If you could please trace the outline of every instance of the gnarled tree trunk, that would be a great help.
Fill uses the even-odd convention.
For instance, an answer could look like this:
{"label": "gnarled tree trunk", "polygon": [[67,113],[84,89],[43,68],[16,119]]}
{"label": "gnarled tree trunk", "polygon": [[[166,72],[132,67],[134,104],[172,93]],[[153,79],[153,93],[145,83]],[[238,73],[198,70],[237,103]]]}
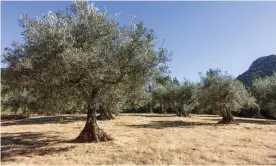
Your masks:
{"label": "gnarled tree trunk", "polygon": [[228,111],[224,111],[226,112],[222,115],[223,119],[217,123],[221,124],[235,124],[236,123],[234,117],[232,115],[230,110],[226,110]]}
{"label": "gnarled tree trunk", "polygon": [[23,116],[26,116],[24,117],[29,118],[30,114],[28,110],[28,108],[26,104],[23,108],[23,113],[22,111]]}
{"label": "gnarled tree trunk", "polygon": [[151,105],[150,107],[149,110],[150,108],[149,113],[153,113],[153,109]]}
{"label": "gnarled tree trunk", "polygon": [[182,117],[189,117],[189,114],[186,112],[179,112],[177,115],[177,116]]}
{"label": "gnarled tree trunk", "polygon": [[94,108],[90,105],[88,105],[87,118],[86,123],[84,128],[81,132],[79,136],[75,139],[75,142],[81,143],[88,142],[92,142],[107,141],[111,140],[111,137],[105,133],[102,129],[99,128],[97,123],[96,122],[96,109]]}
{"label": "gnarled tree trunk", "polygon": [[160,109],[160,114],[164,114],[165,112],[165,110],[163,104],[161,104]]}
{"label": "gnarled tree trunk", "polygon": [[110,120],[114,119],[114,118],[110,110],[107,109],[107,110],[102,109],[100,112],[101,112],[99,116],[97,116],[97,120]]}
{"label": "gnarled tree trunk", "polygon": [[179,108],[178,111],[177,116],[182,117],[188,117],[189,115],[189,113],[188,112],[183,110],[184,109]]}
{"label": "gnarled tree trunk", "polygon": [[151,104],[148,103],[147,108],[147,112],[149,113],[153,113],[153,110]]}
{"label": "gnarled tree trunk", "polygon": [[260,118],[260,119],[264,118],[261,113],[259,105],[257,105],[256,104],[257,112],[254,116],[253,114],[253,118]]}
{"label": "gnarled tree trunk", "polygon": [[76,142],[80,143],[91,142],[107,141],[111,140],[111,137],[105,133],[102,129],[99,128],[97,123],[96,120],[96,104],[95,100],[97,96],[100,92],[100,89],[95,89],[97,90],[93,90],[90,98],[92,102],[88,104],[87,113],[87,118],[86,123],[84,128],[81,132],[80,135],[73,141]]}
{"label": "gnarled tree trunk", "polygon": [[16,116],[19,109],[19,104],[14,104],[12,107],[12,113],[13,111]]}

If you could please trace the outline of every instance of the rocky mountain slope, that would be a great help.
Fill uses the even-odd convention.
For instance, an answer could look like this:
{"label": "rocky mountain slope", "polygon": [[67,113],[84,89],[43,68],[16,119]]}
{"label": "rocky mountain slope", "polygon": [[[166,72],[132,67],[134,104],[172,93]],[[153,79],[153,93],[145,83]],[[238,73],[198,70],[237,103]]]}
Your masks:
{"label": "rocky mountain slope", "polygon": [[246,71],[237,77],[237,79],[244,83],[247,86],[251,86],[253,82],[255,79],[260,77],[262,78],[266,76],[271,76],[275,71],[276,73],[276,55],[271,55],[267,56],[261,57],[253,61],[253,62],[247,71]]}

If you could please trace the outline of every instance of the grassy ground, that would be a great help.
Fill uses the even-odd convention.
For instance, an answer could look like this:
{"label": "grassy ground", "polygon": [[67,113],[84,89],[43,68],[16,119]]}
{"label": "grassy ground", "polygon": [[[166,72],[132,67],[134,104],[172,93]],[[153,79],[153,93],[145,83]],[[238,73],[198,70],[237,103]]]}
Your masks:
{"label": "grassy ground", "polygon": [[221,117],[206,115],[193,115],[187,118],[182,118],[171,115],[147,114],[122,114],[113,121],[105,121],[99,122],[99,126],[112,135],[115,141],[101,143],[79,144],[75,144],[67,142],[76,137],[84,126],[84,122],[85,116],[66,116],[63,124],[57,123],[55,117],[35,117],[23,120],[2,122],[1,133],[1,150],[2,164],[276,164],[276,121],[259,119],[252,119],[236,118],[240,125],[215,125]]}

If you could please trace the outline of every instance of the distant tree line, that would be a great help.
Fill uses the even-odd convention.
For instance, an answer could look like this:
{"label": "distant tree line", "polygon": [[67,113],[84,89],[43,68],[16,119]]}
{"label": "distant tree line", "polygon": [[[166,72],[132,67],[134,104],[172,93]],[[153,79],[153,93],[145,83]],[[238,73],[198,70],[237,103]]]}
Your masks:
{"label": "distant tree line", "polygon": [[[151,109],[156,113],[174,113],[180,116],[187,116],[191,113],[200,114],[227,114],[221,109],[229,109],[229,111],[225,111],[237,116],[250,117],[262,117],[274,119],[276,118],[276,106],[275,102],[276,96],[276,74],[269,77],[255,79],[252,87],[246,87],[239,81],[227,73],[222,71],[219,69],[211,69],[204,75],[200,73],[200,82],[191,82],[186,79],[182,82],[178,81],[177,78],[172,78],[168,76],[162,78],[158,78],[155,83],[155,86],[150,95]],[[136,109],[130,108],[125,112],[149,112],[149,105],[145,105]]]}

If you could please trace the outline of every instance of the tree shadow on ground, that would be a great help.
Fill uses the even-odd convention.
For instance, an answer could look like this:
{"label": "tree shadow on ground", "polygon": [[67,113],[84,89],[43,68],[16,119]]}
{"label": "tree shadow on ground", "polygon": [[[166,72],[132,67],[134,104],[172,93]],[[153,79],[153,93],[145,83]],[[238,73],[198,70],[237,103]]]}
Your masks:
{"label": "tree shadow on ground", "polygon": [[22,133],[2,133],[1,138],[1,160],[4,161],[12,161],[13,156],[14,157],[21,156],[28,156],[30,157],[34,155],[38,155],[41,156],[51,154],[55,154],[61,152],[67,151],[72,149],[75,146],[63,147],[52,147],[52,145],[56,145],[57,143],[61,143],[66,142],[55,136],[49,136],[50,132],[43,133],[29,132],[24,132]]}
{"label": "tree shadow on ground", "polygon": [[[119,115],[122,116],[133,116],[148,117],[178,117],[175,112],[175,114],[166,113],[166,114],[149,113],[137,113],[133,114],[129,113],[124,114],[125,113]],[[217,115],[213,115],[197,114],[190,114],[191,117],[220,117]]]}
{"label": "tree shadow on ground", "polygon": [[138,114],[140,113],[137,113],[133,114],[122,114],[118,116],[132,116],[147,117],[176,117],[176,114],[155,114],[147,113],[149,114],[144,113]]}
{"label": "tree shadow on ground", "polygon": [[167,128],[174,127],[178,127],[182,128],[200,126],[210,126],[214,125],[214,123],[198,122],[192,122],[176,121],[152,121],[152,122],[147,124],[133,125],[126,125],[127,127],[144,128],[162,129]]}
{"label": "tree shadow on ground", "polygon": [[[263,125],[276,125],[276,120],[260,119],[250,119],[235,117],[235,121],[238,123],[249,123]],[[216,119],[204,119],[206,120],[213,121],[217,121],[217,122],[220,120]]]}
{"label": "tree shadow on ground", "polygon": [[276,160],[276,155],[271,155],[269,157],[271,158],[275,158]]}
{"label": "tree shadow on ground", "polygon": [[197,117],[220,117],[217,115],[213,115],[199,114],[191,114],[193,117],[193,115]]}
{"label": "tree shadow on ground", "polygon": [[56,116],[34,117],[26,119],[19,120],[7,121],[1,122],[1,126],[21,125],[28,125],[35,124],[33,125],[42,124],[60,123],[69,123],[79,121],[84,121],[86,120],[86,116],[76,115],[65,115],[67,116],[62,116],[63,120],[59,120],[60,118],[60,116]]}

